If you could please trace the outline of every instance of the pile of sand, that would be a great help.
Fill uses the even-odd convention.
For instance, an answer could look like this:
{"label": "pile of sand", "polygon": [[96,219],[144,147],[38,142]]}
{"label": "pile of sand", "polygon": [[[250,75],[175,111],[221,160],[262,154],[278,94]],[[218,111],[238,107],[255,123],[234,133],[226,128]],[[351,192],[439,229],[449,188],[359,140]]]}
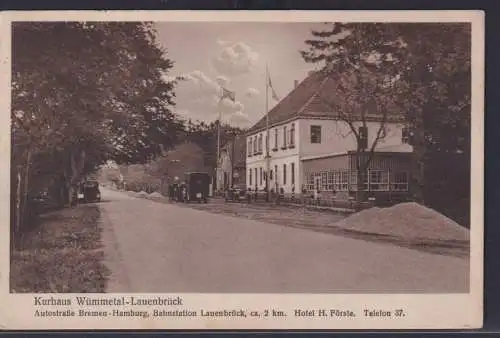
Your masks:
{"label": "pile of sand", "polygon": [[152,192],[154,193],[149,194],[149,197],[158,198],[162,198],[164,197],[161,193],[157,192]]}
{"label": "pile of sand", "polygon": [[335,226],[351,230],[369,233],[373,233],[393,236],[409,240],[424,239],[458,241],[465,241],[469,239],[469,230],[461,226],[452,220],[441,214],[433,210],[419,204],[413,202],[409,203],[403,203],[387,208],[379,208],[377,207],[365,210],[350,216],[334,224]]}
{"label": "pile of sand", "polygon": [[137,196],[141,197],[145,197],[149,195],[148,193],[144,191],[139,191],[141,192],[137,193]]}

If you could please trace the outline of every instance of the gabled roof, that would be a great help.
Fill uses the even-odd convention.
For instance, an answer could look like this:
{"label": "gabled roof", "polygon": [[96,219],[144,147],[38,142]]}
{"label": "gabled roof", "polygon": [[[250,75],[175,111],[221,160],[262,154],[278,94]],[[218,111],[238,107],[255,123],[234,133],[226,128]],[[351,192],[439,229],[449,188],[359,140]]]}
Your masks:
{"label": "gabled roof", "polygon": [[[308,104],[314,96],[320,89],[325,77],[322,73],[318,72],[312,73],[305,79],[285,97],[274,107],[269,112],[269,125],[276,124],[290,119],[297,116],[299,112],[303,112],[307,107]],[[265,116],[247,131],[250,133],[266,127],[266,116]]]}
{"label": "gabled roof", "polygon": [[[274,107],[269,112],[269,127],[296,118],[324,118],[333,119],[338,117],[329,105],[320,97],[320,93],[331,93],[332,97],[328,100],[345,100],[342,93],[339,90],[339,80],[330,74],[324,71],[312,72],[295,88],[283,99]],[[250,134],[266,128],[266,116],[265,116],[247,131]],[[375,114],[366,116],[366,120],[380,120],[381,116]],[[401,120],[401,114],[397,113],[387,117],[390,119],[396,118]]]}

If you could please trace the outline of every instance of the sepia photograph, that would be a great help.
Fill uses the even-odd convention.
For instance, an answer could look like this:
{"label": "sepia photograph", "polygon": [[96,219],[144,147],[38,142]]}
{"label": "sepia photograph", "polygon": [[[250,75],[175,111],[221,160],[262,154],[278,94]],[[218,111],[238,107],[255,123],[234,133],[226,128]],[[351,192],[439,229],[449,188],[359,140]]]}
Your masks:
{"label": "sepia photograph", "polygon": [[[482,101],[473,109],[473,88],[484,88],[473,82],[473,16],[456,18],[433,16],[433,20],[361,20],[340,13],[303,20],[284,19],[238,20],[226,15],[218,22],[213,15],[204,20],[162,20],[160,16],[128,19],[81,16],[33,18],[12,17],[7,29],[11,43],[2,45],[8,56],[10,117],[5,122],[10,159],[6,157],[6,210],[4,231],[8,266],[2,266],[2,274],[7,273],[8,297],[29,297],[30,317],[118,317],[125,318],[176,317],[162,309],[139,310],[140,306],[177,307],[187,305],[183,294],[199,294],[214,298],[251,299],[257,297],[316,295],[324,301],[351,295],[409,296],[421,302],[427,295],[466,296],[481,290],[482,272],[482,191],[473,188],[482,189],[482,137],[472,130],[482,132]],[[409,310],[401,308],[331,306],[325,313],[315,308],[294,307],[272,310],[270,317],[366,317],[392,317],[392,322],[370,322],[366,326],[392,325]],[[176,312],[180,317],[252,317],[251,309],[214,311],[206,307]],[[69,307],[103,305],[106,310],[74,310]],[[482,294],[477,294],[472,309],[481,304]],[[117,293],[119,298],[102,298]]]}

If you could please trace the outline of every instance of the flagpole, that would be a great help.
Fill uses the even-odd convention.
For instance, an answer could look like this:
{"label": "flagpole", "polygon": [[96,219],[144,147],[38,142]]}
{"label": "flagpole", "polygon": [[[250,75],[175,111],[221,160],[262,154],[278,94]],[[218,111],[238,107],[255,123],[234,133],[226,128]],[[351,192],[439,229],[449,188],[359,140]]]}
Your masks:
{"label": "flagpole", "polygon": [[220,150],[220,134],[221,114],[221,104],[222,98],[222,94],[217,105],[218,112],[217,131],[217,150],[216,169],[216,189],[219,190],[219,170]]}
{"label": "flagpole", "polygon": [[266,122],[266,184],[267,198],[269,202],[270,200],[270,191],[269,186],[270,172],[270,154],[269,150],[270,146],[269,123],[269,112],[268,101],[269,77],[268,66],[266,63],[266,91],[265,96],[266,96],[265,100]]}

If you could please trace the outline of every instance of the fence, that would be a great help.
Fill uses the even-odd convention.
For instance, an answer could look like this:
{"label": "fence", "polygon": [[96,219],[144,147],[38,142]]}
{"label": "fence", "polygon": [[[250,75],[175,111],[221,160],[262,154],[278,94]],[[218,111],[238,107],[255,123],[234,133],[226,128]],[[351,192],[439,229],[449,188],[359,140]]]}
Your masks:
{"label": "fence", "polygon": [[354,198],[345,199],[338,199],[330,197],[320,198],[315,198],[307,194],[282,194],[278,195],[272,192],[269,197],[265,191],[259,191],[257,192],[251,192],[247,194],[247,200],[251,203],[270,203],[286,205],[297,205],[315,208],[322,208],[348,212],[352,212],[366,209],[374,206],[374,201],[358,202]]}

